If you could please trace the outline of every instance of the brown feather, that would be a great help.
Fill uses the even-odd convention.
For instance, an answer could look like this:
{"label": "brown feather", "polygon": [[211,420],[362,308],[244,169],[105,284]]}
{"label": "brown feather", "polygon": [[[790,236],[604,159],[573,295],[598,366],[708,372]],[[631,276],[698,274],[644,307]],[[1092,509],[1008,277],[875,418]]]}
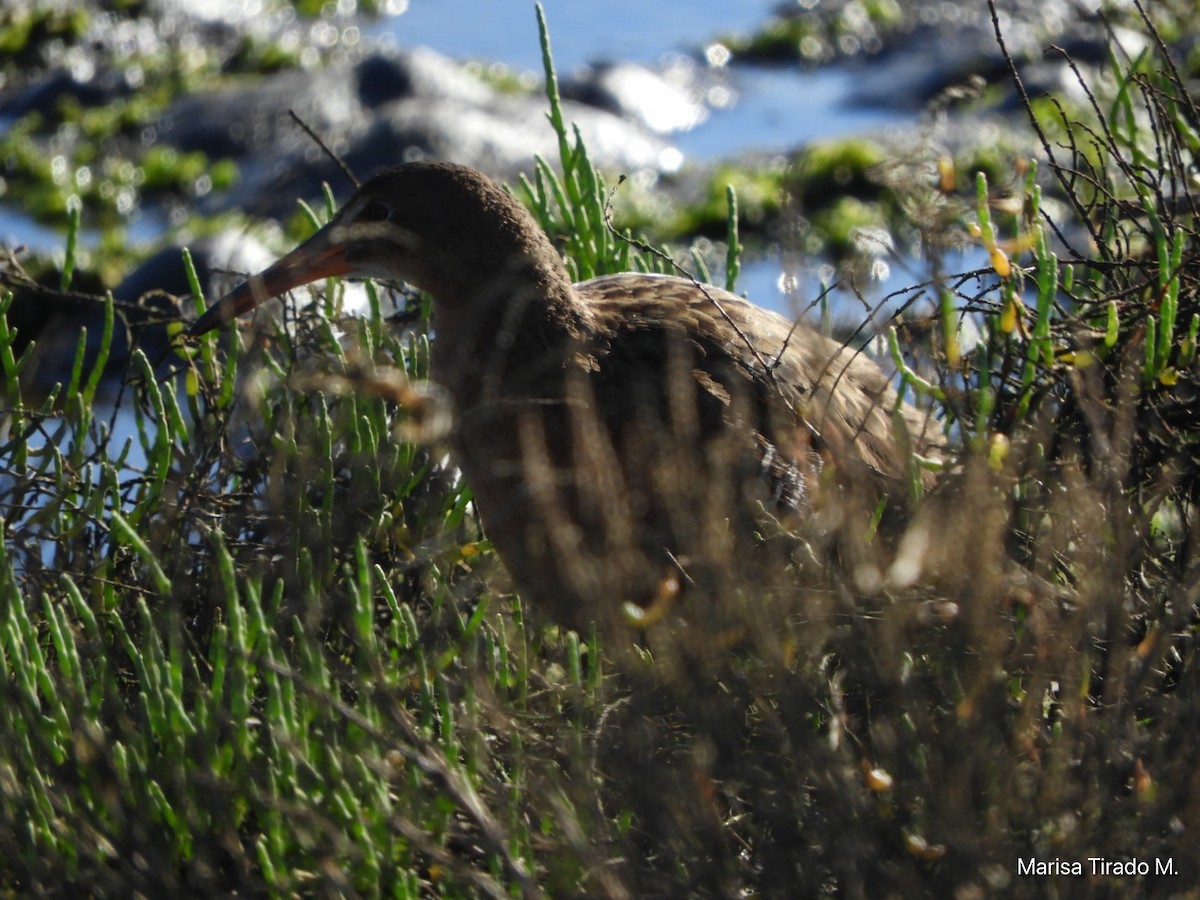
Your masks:
{"label": "brown feather", "polygon": [[743,553],[758,509],[805,512],[824,469],[863,482],[871,495],[885,496],[901,484],[907,463],[894,441],[893,413],[897,408],[916,451],[936,457],[942,445],[937,423],[898,400],[887,376],[866,356],[720,289],[671,276],[625,273],[572,285],[554,247],[521,204],[484,176],[466,167],[420,162],[386,171],[363,185],[329,225],[300,247],[211,308],[191,331],[201,334],[279,292],[333,273],[405,280],[434,297],[431,377],[446,387],[456,406],[452,447],[492,540],[521,591],[557,620],[574,626],[618,621],[624,603],[651,604],[674,566],[727,571],[748,563]]}

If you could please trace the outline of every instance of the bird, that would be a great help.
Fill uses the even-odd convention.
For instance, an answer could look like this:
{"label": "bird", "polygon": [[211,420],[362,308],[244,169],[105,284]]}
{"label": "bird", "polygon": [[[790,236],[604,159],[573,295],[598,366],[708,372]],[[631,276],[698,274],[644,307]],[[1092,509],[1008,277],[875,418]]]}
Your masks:
{"label": "bird", "polygon": [[451,454],[472,494],[479,519],[519,593],[552,620],[570,628],[636,626],[709,574],[755,566],[733,534],[746,533],[765,509],[803,515],[841,478],[864,485],[872,499],[896,497],[909,482],[910,450],[936,458],[944,443],[937,420],[898,398],[890,379],[869,356],[730,292],[683,276],[632,272],[607,274],[574,285],[560,253],[525,206],[504,187],[471,167],[423,160],[386,169],[362,184],[330,221],[292,251],[215,302],[187,331],[195,339],[291,289],[332,276],[401,281],[431,296],[430,376],[452,402]]}

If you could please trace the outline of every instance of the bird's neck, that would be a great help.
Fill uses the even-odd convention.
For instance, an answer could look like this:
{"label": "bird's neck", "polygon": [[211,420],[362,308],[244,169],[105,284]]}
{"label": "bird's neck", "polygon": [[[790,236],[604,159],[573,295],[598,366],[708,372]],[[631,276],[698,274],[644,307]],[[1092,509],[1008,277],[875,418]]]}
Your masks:
{"label": "bird's neck", "polygon": [[483,274],[477,269],[461,282],[446,286],[442,293],[453,292],[453,297],[434,296],[432,317],[433,332],[432,378],[450,390],[461,408],[526,392],[531,383],[556,380],[592,332],[592,315],[572,287],[565,268],[547,240],[544,247],[531,248],[534,252],[510,255]]}

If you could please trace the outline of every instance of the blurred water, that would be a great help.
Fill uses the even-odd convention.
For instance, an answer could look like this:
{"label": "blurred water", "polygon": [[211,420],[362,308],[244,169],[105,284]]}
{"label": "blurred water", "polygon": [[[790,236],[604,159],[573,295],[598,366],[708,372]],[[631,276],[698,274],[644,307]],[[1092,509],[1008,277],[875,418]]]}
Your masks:
{"label": "blurred water", "polygon": [[[760,25],[779,0],[694,0],[606,0],[602,3],[579,0],[546,0],[544,6],[556,66],[564,74],[583,64],[599,61],[629,61],[654,64],[666,54],[693,51],[722,34],[749,31]],[[453,57],[498,61],[518,70],[541,71],[542,65],[533,3],[526,0],[416,0],[410,3],[393,3],[404,12],[385,18],[373,31],[393,34],[403,45],[425,45]]]}
{"label": "blurred water", "polygon": [[0,204],[0,246],[16,248],[23,247],[40,254],[61,252],[65,241],[65,234],[36,222],[20,209]]}

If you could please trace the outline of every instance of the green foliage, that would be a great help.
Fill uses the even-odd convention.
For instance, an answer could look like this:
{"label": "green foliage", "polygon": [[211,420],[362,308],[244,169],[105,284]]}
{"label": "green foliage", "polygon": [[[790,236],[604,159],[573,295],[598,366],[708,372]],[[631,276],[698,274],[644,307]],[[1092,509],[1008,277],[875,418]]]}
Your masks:
{"label": "green foliage", "polygon": [[648,256],[631,256],[631,244],[621,240],[609,227],[609,193],[603,177],[593,166],[578,132],[569,134],[562,112],[556,72],[553,65],[548,31],[543,11],[538,5],[538,22],[546,80],[546,92],[549,104],[548,118],[558,137],[561,177],[544,160],[537,157],[533,181],[522,175],[520,183],[526,201],[546,232],[562,242],[564,254],[574,280],[582,280],[611,272],[628,271],[638,266],[654,270],[654,260]]}
{"label": "green foliage", "polygon": [[[493,773],[479,763],[476,725],[455,723],[456,708],[514,692],[522,677],[515,663],[530,651],[522,628],[506,635],[507,664],[497,661],[495,632],[481,627],[488,603],[469,587],[480,537],[464,511],[469,495],[427,452],[392,438],[402,417],[385,397],[337,388],[339,378],[372,382],[399,363],[419,379],[428,356],[423,337],[390,338],[378,319],[355,324],[352,359],[322,323],[314,338],[330,355],[319,372],[299,364],[282,332],[279,355],[249,362],[298,381],[335,386],[323,391],[249,384],[237,391],[238,354],[219,357],[209,339],[193,352],[204,394],[162,389],[141,352],[134,353],[132,432],[120,445],[93,406],[99,372],[76,372],[62,412],[23,410],[9,332],[0,351],[10,395],[9,443],[4,447],[3,670],[8,714],[0,730],[4,773],[0,817],[9,841],[0,879],[6,890],[76,882],[99,894],[124,893],[117,883],[153,894],[174,885],[213,893],[236,887],[289,894],[321,889],[412,894],[424,871],[465,826],[452,811],[466,811],[472,831],[497,829],[475,792]],[[519,848],[483,838],[494,863],[460,885],[522,880]],[[118,876],[109,866],[132,851],[155,863],[145,871]],[[112,340],[111,304],[101,357]],[[444,862],[446,885],[462,877]]]}
{"label": "green foliage", "polygon": [[797,8],[780,7],[780,14],[767,20],[764,26],[752,34],[725,37],[722,41],[735,55],[751,61],[767,63],[782,63],[796,61],[811,63],[824,62],[840,56],[852,56],[862,50],[873,51],[878,49],[881,33],[888,33],[905,24],[906,18],[902,7],[894,0],[868,0],[868,2],[840,5],[827,12],[815,9],[815,5],[801,5]]}
{"label": "green foliage", "polygon": [[51,39],[73,41],[83,36],[89,24],[90,14],[86,8],[78,7],[73,8],[47,4],[15,4],[0,11],[0,55],[8,62],[17,63],[28,60],[29,49]]}
{"label": "green foliage", "polygon": [[738,199],[743,228],[760,232],[780,215],[785,189],[785,174],[781,166],[751,167],[717,165],[706,178],[702,195],[697,202],[677,211],[670,221],[657,227],[674,238],[698,234],[722,234],[726,228],[728,190],[733,189]]}

